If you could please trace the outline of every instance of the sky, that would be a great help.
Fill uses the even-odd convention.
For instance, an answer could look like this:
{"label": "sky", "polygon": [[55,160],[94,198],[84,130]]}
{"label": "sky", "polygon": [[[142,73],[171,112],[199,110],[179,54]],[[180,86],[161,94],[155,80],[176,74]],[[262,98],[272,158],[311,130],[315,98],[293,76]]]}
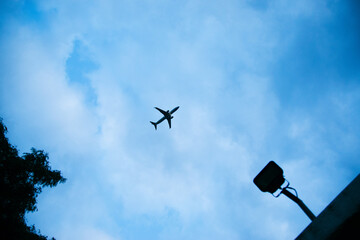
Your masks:
{"label": "sky", "polygon": [[[43,234],[58,239],[153,240],[200,239],[294,239],[311,222],[294,202],[282,195],[277,198],[262,192],[254,185],[253,179],[269,161],[273,160],[283,168],[285,177],[316,216],[359,174],[360,166],[360,5],[358,1],[268,0],[226,0],[222,1],[180,0],[173,1],[159,0],[77,0],[1,0],[0,8],[0,115],[8,129],[8,139],[22,152],[29,152],[32,147],[48,151],[51,167],[61,171],[67,182],[51,189],[45,189],[38,197],[38,211],[26,215],[28,224],[34,224]],[[149,121],[156,121],[163,116],[154,107],[170,110],[180,105],[173,118],[171,130],[164,121],[156,131]]]}

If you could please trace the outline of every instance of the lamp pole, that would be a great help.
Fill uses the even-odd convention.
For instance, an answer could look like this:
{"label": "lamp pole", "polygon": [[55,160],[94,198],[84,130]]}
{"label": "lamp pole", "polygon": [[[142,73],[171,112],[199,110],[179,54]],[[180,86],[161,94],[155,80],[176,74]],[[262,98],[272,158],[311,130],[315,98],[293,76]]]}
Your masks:
{"label": "lamp pole", "polygon": [[280,192],[292,200],[299,205],[299,206],[305,213],[310,219],[311,221],[315,220],[316,217],[311,211],[303,202],[303,201],[290,192],[285,188]]}

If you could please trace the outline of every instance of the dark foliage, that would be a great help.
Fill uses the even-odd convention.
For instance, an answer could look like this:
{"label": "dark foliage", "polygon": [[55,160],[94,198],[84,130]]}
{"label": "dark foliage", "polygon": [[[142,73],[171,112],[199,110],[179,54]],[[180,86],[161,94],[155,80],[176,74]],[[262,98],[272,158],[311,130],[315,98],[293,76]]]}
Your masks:
{"label": "dark foliage", "polygon": [[48,160],[48,155],[43,151],[32,148],[30,153],[25,153],[21,158],[16,148],[10,144],[5,136],[7,129],[0,117],[0,239],[38,239],[45,240],[48,238],[35,231],[35,226],[27,226],[24,216],[26,212],[32,212],[36,210],[36,198],[45,186],[53,187],[60,183],[67,181],[62,177],[60,171],[55,170],[51,170]]}

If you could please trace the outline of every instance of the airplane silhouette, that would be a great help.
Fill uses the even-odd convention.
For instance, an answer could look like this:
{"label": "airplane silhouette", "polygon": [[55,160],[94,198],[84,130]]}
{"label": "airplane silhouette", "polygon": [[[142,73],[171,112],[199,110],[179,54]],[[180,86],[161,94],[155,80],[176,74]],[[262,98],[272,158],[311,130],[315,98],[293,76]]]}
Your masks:
{"label": "airplane silhouette", "polygon": [[169,127],[170,129],[171,127],[171,119],[174,117],[170,114],[172,114],[179,109],[179,106],[178,106],[173,109],[174,110],[168,111],[170,110],[165,111],[159,108],[156,107],[154,108],[161,112],[164,116],[165,117],[163,117],[155,123],[155,122],[150,121],[150,123],[154,125],[154,126],[157,131],[157,125],[166,119],[168,121]]}

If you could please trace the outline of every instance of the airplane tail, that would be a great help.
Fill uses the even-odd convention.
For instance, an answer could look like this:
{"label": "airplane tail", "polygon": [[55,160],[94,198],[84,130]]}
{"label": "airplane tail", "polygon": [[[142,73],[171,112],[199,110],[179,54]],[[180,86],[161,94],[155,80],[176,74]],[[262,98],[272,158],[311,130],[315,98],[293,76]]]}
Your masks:
{"label": "airplane tail", "polygon": [[151,121],[149,122],[154,125],[155,129],[156,131],[157,129],[157,124]]}

